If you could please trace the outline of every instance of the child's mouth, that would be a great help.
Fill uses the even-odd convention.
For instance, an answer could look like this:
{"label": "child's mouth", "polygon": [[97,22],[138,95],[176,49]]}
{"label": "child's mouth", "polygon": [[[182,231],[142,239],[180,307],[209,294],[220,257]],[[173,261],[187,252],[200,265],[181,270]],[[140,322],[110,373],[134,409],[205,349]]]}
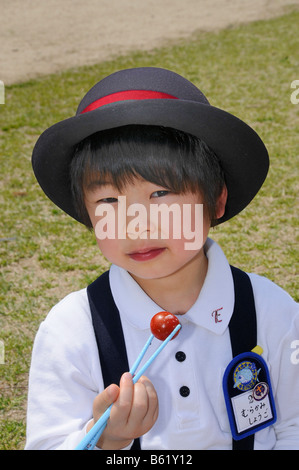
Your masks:
{"label": "child's mouth", "polygon": [[140,250],[135,252],[129,253],[130,258],[136,261],[147,261],[152,259],[160,255],[165,249],[166,248],[145,248],[147,249]]}

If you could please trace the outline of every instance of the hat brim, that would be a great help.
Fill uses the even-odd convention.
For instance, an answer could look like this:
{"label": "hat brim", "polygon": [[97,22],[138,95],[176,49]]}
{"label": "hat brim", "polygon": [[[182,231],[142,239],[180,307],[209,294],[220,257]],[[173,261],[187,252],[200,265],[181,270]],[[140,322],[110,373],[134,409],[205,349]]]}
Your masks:
{"label": "hat brim", "polygon": [[69,169],[75,146],[85,138],[99,131],[133,124],[162,126],[177,129],[196,136],[200,138],[213,149],[219,159],[224,171],[228,194],[228,198],[224,216],[218,220],[219,224],[230,219],[240,212],[249,204],[261,187],[266,177],[269,166],[269,159],[267,149],[258,135],[252,128],[238,118],[227,112],[213,106],[192,101],[163,99],[155,100],[149,100],[125,101],[109,104],[95,110],[69,118],[52,126],[41,135],[34,148],[32,158],[33,169],[37,179],[44,192],[55,204],[72,217],[82,223],[82,221],[76,211],[72,199]]}

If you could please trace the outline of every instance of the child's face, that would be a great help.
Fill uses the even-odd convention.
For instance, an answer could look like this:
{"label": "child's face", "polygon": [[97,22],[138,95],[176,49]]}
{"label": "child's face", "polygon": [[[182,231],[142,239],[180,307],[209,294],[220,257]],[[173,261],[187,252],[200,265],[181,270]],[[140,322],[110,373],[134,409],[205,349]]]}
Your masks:
{"label": "child's face", "polygon": [[98,245],[103,254],[110,262],[123,268],[137,278],[144,279],[153,279],[168,276],[178,271],[192,261],[202,250],[210,229],[210,221],[204,206],[202,196],[198,193],[189,192],[180,194],[173,193],[165,188],[136,177],[133,182],[126,184],[121,194],[117,188],[108,182],[94,182],[85,191],[85,202],[96,236]]}

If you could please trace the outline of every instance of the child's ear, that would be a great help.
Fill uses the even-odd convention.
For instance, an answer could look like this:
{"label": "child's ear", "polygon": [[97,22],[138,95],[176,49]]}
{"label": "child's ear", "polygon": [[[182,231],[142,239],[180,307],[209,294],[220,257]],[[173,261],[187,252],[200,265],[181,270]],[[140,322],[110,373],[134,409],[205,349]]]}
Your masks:
{"label": "child's ear", "polygon": [[225,208],[227,200],[228,193],[226,185],[224,185],[220,195],[217,201],[216,214],[216,219],[217,219],[221,218],[224,214],[225,212]]}

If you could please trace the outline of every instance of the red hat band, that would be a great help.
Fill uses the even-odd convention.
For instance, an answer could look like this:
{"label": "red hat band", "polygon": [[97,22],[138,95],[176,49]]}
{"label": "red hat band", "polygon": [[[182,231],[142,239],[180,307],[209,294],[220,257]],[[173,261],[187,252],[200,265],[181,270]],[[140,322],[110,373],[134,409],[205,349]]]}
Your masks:
{"label": "red hat band", "polygon": [[127,100],[134,100],[157,99],[179,99],[174,96],[166,93],[153,91],[149,90],[126,90],[128,91],[123,91],[110,94],[99,99],[89,104],[80,114],[92,111],[101,107],[105,105],[110,104],[116,102]]}

